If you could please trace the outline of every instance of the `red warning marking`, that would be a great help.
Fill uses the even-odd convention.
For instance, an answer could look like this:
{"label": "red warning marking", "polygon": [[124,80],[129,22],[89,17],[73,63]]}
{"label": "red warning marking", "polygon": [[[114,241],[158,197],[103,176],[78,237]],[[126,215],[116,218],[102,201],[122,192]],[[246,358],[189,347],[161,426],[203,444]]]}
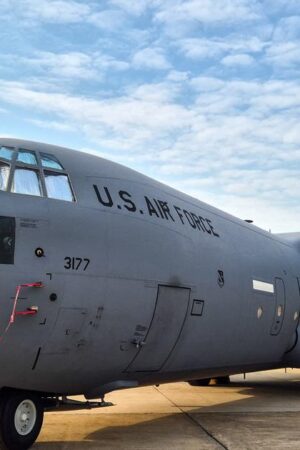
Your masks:
{"label": "red warning marking", "polygon": [[32,287],[39,288],[43,287],[43,286],[42,282],[36,282],[34,283],[30,283],[18,285],[16,288],[16,292],[13,304],[13,306],[8,325],[7,326],[4,332],[0,337],[0,341],[1,341],[3,337],[7,332],[12,324],[14,324],[16,316],[18,315],[23,316],[32,315],[36,315],[38,311],[36,310],[38,309],[27,309],[27,311],[23,311],[17,312],[16,310],[19,296],[22,289],[23,288],[28,288]]}
{"label": "red warning marking", "polygon": [[24,311],[19,311],[15,313],[15,316],[23,316],[32,315],[36,315],[38,311],[37,310],[33,310],[29,309]]}

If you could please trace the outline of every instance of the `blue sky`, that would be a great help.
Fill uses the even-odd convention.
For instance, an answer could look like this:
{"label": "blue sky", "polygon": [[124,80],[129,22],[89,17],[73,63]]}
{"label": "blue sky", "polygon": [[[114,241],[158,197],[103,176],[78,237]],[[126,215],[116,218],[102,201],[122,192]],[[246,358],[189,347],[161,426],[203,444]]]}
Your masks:
{"label": "blue sky", "polygon": [[63,0],[0,0],[0,135],[43,141],[98,154],[131,167],[242,218],[252,218],[257,225],[275,232],[300,231],[300,0],[110,0],[97,1]]}

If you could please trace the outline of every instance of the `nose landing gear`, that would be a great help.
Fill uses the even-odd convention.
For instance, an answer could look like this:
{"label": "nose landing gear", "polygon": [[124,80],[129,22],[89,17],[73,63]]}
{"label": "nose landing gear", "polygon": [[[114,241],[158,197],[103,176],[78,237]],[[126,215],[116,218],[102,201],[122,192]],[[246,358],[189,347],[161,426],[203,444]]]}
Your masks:
{"label": "nose landing gear", "polygon": [[[6,448],[9,450],[25,450],[31,447],[37,438],[40,432],[42,426],[44,413],[42,402],[38,396],[32,393],[19,391],[8,391],[2,394],[0,401],[0,448]],[[2,442],[3,447],[1,447]]]}

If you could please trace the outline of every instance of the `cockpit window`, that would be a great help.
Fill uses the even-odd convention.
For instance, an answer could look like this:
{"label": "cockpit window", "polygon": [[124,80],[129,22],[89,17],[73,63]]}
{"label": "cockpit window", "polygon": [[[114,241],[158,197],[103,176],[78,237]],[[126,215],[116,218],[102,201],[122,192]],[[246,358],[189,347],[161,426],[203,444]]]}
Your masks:
{"label": "cockpit window", "polygon": [[14,149],[8,147],[2,146],[0,146],[0,158],[11,161],[15,152]]}
{"label": "cockpit window", "polygon": [[45,171],[45,181],[47,192],[49,198],[64,200],[69,201],[74,201],[74,197],[70,185],[69,180],[67,175],[48,171]]}
{"label": "cockpit window", "polygon": [[38,171],[27,169],[16,167],[14,174],[11,190],[11,192],[22,194],[37,196],[42,196],[42,192],[40,178]]}
{"label": "cockpit window", "polygon": [[4,190],[4,192],[7,188],[10,171],[10,165],[1,161],[0,162],[0,190]]}
{"label": "cockpit window", "polygon": [[41,157],[42,165],[45,169],[46,168],[60,170],[64,170],[64,169],[57,159],[52,155],[41,153]]}
{"label": "cockpit window", "polygon": [[29,195],[39,197],[47,197],[52,199],[76,202],[68,174],[57,158],[53,155],[46,153],[33,151],[22,148],[17,149],[5,146],[0,146],[0,191],[9,191],[13,193]]}
{"label": "cockpit window", "polygon": [[34,152],[33,152],[26,150],[20,149],[18,153],[17,162],[20,162],[25,164],[34,165],[36,166],[37,164],[37,160]]}

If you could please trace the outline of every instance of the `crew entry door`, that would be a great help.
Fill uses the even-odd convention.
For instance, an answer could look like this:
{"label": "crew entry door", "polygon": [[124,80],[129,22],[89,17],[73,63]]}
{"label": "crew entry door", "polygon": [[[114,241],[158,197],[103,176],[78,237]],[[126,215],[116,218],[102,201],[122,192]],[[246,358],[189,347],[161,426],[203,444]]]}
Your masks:
{"label": "crew entry door", "polygon": [[150,326],[148,332],[138,353],[126,370],[130,372],[143,371],[159,371],[162,367],[174,349],[178,340],[185,321],[188,309],[190,296],[190,289],[159,285],[158,289],[156,305]]}

